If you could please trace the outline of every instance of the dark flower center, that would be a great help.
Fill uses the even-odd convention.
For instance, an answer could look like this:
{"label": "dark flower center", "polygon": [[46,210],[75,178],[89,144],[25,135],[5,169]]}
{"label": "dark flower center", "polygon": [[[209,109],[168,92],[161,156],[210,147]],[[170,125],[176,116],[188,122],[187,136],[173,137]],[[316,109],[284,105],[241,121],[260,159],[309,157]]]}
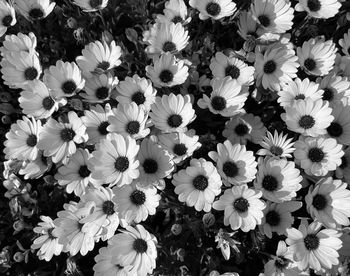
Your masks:
{"label": "dark flower center", "polygon": [[48,96],[44,98],[42,102],[42,105],[45,110],[51,110],[51,109],[54,105],[55,103],[53,99],[49,96]]}
{"label": "dark flower center", "polygon": [[309,115],[304,115],[300,118],[298,123],[301,128],[308,129],[312,128],[315,124],[315,121],[313,117]]}
{"label": "dark flower center", "polygon": [[24,72],[25,80],[27,80],[31,81],[37,78],[39,73],[38,72],[36,68],[34,67],[31,67],[27,68]]}
{"label": "dark flower center", "polygon": [[305,99],[305,95],[303,94],[299,94],[295,96],[295,100],[299,100],[300,99],[304,100]]}
{"label": "dark flower center", "polygon": [[277,179],[273,176],[269,175],[265,175],[263,180],[262,183],[262,187],[266,190],[271,192],[275,191],[278,187],[278,183]]}
{"label": "dark flower center", "polygon": [[177,144],[176,144],[173,149],[173,152],[178,156],[182,156],[186,154],[187,152],[187,146],[186,148],[185,144],[181,143]]}
{"label": "dark flower center", "polygon": [[175,16],[172,20],[172,22],[176,24],[182,22],[183,20],[181,16]]}
{"label": "dark flower center", "polygon": [[226,176],[232,178],[236,177],[238,175],[239,169],[235,163],[231,161],[228,161],[223,164],[223,168],[222,169]]}
{"label": "dark flower center", "polygon": [[109,69],[110,65],[111,64],[107,61],[102,61],[102,62],[98,64],[97,68],[102,70],[105,71]]}
{"label": "dark flower center", "polygon": [[80,166],[79,170],[78,174],[79,172],[80,177],[85,178],[89,176],[90,176],[91,172],[90,171],[86,165],[81,165],[83,166]]}
{"label": "dark flower center", "polygon": [[325,196],[320,194],[316,194],[313,198],[312,204],[316,210],[320,210],[318,211],[325,209],[325,208],[327,205],[327,200]]}
{"label": "dark flower center", "polygon": [[170,116],[167,121],[168,125],[172,128],[176,128],[180,126],[181,125],[183,121],[181,116],[177,114],[174,114]]}
{"label": "dark flower center", "polygon": [[319,0],[308,0],[307,3],[307,5],[310,11],[312,12],[316,12],[320,10],[321,8],[321,4]]}
{"label": "dark flower center", "polygon": [[233,80],[234,79],[238,79],[240,75],[240,69],[237,67],[233,65],[228,65],[230,66],[226,67],[225,71],[225,75],[227,76],[231,76]]}
{"label": "dark flower center", "polygon": [[237,199],[236,199],[233,204],[235,210],[240,213],[244,213],[244,212],[248,211],[249,205],[249,204],[248,200],[242,197],[241,197]]}
{"label": "dark flower center", "polygon": [[121,172],[125,172],[129,167],[129,162],[128,158],[124,156],[121,156],[117,158],[115,162],[115,167],[116,171]]}
{"label": "dark flower center", "polygon": [[270,152],[275,156],[281,156],[283,153],[283,149],[281,147],[277,146],[271,146],[270,148]]}
{"label": "dark flower center", "polygon": [[270,74],[274,73],[277,67],[276,63],[274,62],[276,61],[270,60],[266,62],[263,69],[265,74]]}
{"label": "dark flower center", "polygon": [[72,94],[76,91],[77,87],[76,83],[72,80],[67,80],[69,81],[64,82],[62,86],[62,89],[65,94],[70,94],[68,95]]}
{"label": "dark flower center", "polygon": [[62,129],[60,134],[61,138],[64,142],[69,142],[74,139],[74,138],[76,134],[74,130],[70,128],[65,128],[63,129]]}
{"label": "dark flower center", "polygon": [[344,155],[341,159],[341,163],[342,162],[340,166],[338,166],[342,169],[346,168],[348,165],[348,161]]}
{"label": "dark flower center", "polygon": [[269,211],[266,215],[266,223],[267,223],[272,226],[276,226],[279,225],[281,219],[280,214],[273,210]]}
{"label": "dark flower center", "polygon": [[102,100],[106,99],[109,95],[109,88],[107,87],[99,87],[96,91],[95,93],[96,97],[97,98],[101,100]]}
{"label": "dark flower center", "polygon": [[33,147],[36,146],[37,142],[37,136],[33,134],[30,134],[27,139],[26,142],[29,147]]}
{"label": "dark flower center", "polygon": [[316,250],[319,246],[320,242],[318,237],[314,234],[308,234],[304,239],[304,244],[307,250],[312,251],[312,250]]}
{"label": "dark flower center", "polygon": [[107,121],[103,122],[98,126],[98,132],[102,135],[107,135],[109,133],[107,129],[109,125],[109,122]]}
{"label": "dark flower center", "polygon": [[287,267],[290,262],[291,261],[283,257],[279,257],[275,260],[275,264],[274,262],[276,268],[279,270],[281,270],[281,271]]}
{"label": "dark flower center", "polygon": [[6,15],[2,20],[3,26],[8,27],[10,27],[13,20],[13,17],[10,15]]}
{"label": "dark flower center", "polygon": [[263,14],[263,15],[258,16],[258,19],[261,25],[265,27],[268,27],[270,25],[270,21],[269,17]]}
{"label": "dark flower center", "polygon": [[340,124],[336,122],[332,122],[330,126],[327,129],[327,133],[328,131],[329,135],[333,137],[337,137],[341,136],[343,132],[343,128]]}
{"label": "dark flower center", "polygon": [[307,58],[304,62],[304,65],[307,70],[312,71],[316,68],[316,64],[315,60],[311,58]]}
{"label": "dark flower center", "polygon": [[143,93],[138,91],[139,92],[134,93],[131,98],[131,100],[137,104],[138,105],[140,105],[144,103],[146,99]]}
{"label": "dark flower center", "polygon": [[145,160],[143,164],[143,167],[146,174],[153,174],[157,172],[158,170],[158,164],[154,159],[149,158],[145,159]]}
{"label": "dark flower center", "polygon": [[311,148],[308,153],[308,157],[312,162],[316,162],[317,163],[322,161],[324,157],[324,153],[320,148],[314,147],[315,148]]}
{"label": "dark flower center", "polygon": [[214,110],[220,111],[224,110],[226,106],[226,102],[225,98],[224,98],[220,96],[214,96],[211,101],[211,104]]}
{"label": "dark flower center", "polygon": [[29,16],[33,19],[35,20],[43,18],[44,14],[44,12],[39,8],[33,8],[35,9],[31,9],[29,12]]}
{"label": "dark flower center", "polygon": [[168,41],[163,44],[163,48],[162,48],[164,52],[172,52],[177,50],[176,45],[176,44],[170,41]]}
{"label": "dark flower center", "polygon": [[141,254],[146,252],[148,248],[147,242],[144,240],[140,238],[139,238],[135,240],[133,244],[133,248],[137,253]]}
{"label": "dark flower center", "polygon": [[193,180],[193,185],[196,189],[201,191],[205,190],[208,186],[208,181],[207,177],[206,177],[203,175],[200,175],[196,176]]}
{"label": "dark flower center", "polygon": [[108,200],[108,201],[103,202],[102,209],[105,214],[109,216],[114,214],[115,213],[114,206],[115,206],[113,202]]}
{"label": "dark flower center", "polygon": [[322,99],[326,101],[330,101],[329,102],[333,100],[334,96],[334,92],[332,88],[326,88],[325,87],[324,92],[322,96]]}
{"label": "dark flower center", "polygon": [[131,121],[127,124],[126,129],[126,131],[131,135],[133,135],[139,133],[140,127],[140,123],[137,121]]}
{"label": "dark flower center", "polygon": [[235,128],[235,133],[239,136],[244,136],[244,135],[248,134],[249,129],[247,125],[242,123],[240,124],[238,124]]}
{"label": "dark flower center", "polygon": [[168,83],[172,81],[174,77],[173,73],[169,70],[164,70],[160,73],[159,78],[163,83]]}
{"label": "dark flower center", "polygon": [[145,193],[144,192],[139,190],[136,190],[131,193],[130,198],[131,202],[136,205],[139,206],[145,203],[146,199]]}
{"label": "dark flower center", "polygon": [[207,13],[212,16],[216,16],[220,14],[221,10],[221,8],[219,4],[214,2],[211,2],[207,4],[206,9]]}

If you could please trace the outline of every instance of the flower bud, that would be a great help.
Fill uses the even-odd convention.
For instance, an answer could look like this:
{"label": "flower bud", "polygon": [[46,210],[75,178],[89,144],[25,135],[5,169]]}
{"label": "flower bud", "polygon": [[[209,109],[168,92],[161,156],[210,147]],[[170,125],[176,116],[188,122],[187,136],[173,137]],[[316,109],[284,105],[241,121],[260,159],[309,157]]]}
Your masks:
{"label": "flower bud", "polygon": [[13,225],[14,230],[18,232],[24,229],[25,227],[25,223],[23,221],[19,220],[18,220],[14,222]]}
{"label": "flower bud", "polygon": [[182,226],[179,224],[176,223],[172,225],[171,230],[172,234],[175,235],[179,235],[182,231]]}
{"label": "flower bud", "polygon": [[17,262],[22,262],[24,259],[24,254],[21,252],[16,252],[13,257],[13,259]]}
{"label": "flower bud", "polygon": [[205,227],[210,227],[214,225],[215,221],[215,216],[211,213],[207,213],[203,215],[202,221]]}

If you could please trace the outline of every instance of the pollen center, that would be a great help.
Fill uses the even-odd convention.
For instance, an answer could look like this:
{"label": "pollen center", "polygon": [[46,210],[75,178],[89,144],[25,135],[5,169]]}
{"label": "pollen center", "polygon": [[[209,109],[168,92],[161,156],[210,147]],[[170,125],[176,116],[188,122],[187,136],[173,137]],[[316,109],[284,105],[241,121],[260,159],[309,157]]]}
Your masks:
{"label": "pollen center", "polygon": [[265,74],[270,74],[274,73],[277,67],[276,63],[274,62],[276,61],[270,60],[266,62],[263,69]]}
{"label": "pollen center", "polygon": [[146,252],[148,248],[147,242],[144,240],[140,238],[136,239],[133,243],[133,248],[137,253],[141,254]]}
{"label": "pollen center", "polygon": [[64,142],[69,142],[74,139],[75,133],[75,132],[73,129],[69,128],[65,128],[63,129],[62,129],[60,134],[61,138]]}
{"label": "pollen center", "polygon": [[326,101],[332,101],[334,97],[334,92],[332,88],[326,88],[325,87],[324,92],[322,96],[322,99]]}
{"label": "pollen center", "polygon": [[131,193],[130,198],[131,202],[138,206],[139,206],[145,203],[146,199],[145,193],[144,192],[139,190],[136,190]]}
{"label": "pollen center", "polygon": [[232,178],[236,177],[238,175],[239,169],[235,163],[231,161],[228,161],[223,164],[223,168],[222,169],[226,176]]}
{"label": "pollen center", "polygon": [[167,121],[168,125],[172,128],[176,128],[180,126],[181,125],[183,121],[181,116],[177,114],[174,114],[170,116]]}
{"label": "pollen center", "polygon": [[233,80],[234,79],[238,79],[240,75],[240,69],[234,65],[228,65],[230,66],[226,67],[225,71],[225,75],[227,76],[231,76]]}
{"label": "pollen center", "polygon": [[73,94],[76,90],[77,88],[76,83],[72,80],[67,80],[67,81],[63,83],[62,88],[62,89],[64,93],[69,95]]}
{"label": "pollen center", "polygon": [[212,16],[216,16],[220,14],[221,10],[221,8],[219,4],[214,2],[211,2],[207,4],[206,9],[207,13]]}
{"label": "pollen center", "polygon": [[162,48],[164,52],[171,52],[176,51],[176,44],[171,41],[168,41],[163,44],[163,48]]}
{"label": "pollen center", "polygon": [[214,110],[221,111],[225,109],[226,107],[226,102],[225,98],[224,98],[220,96],[214,96],[211,101],[211,104]]}
{"label": "pollen center", "polygon": [[181,143],[177,144],[176,144],[173,149],[173,152],[178,156],[182,156],[186,154],[187,152],[187,146],[186,148],[185,144]]}
{"label": "pollen center", "polygon": [[29,11],[29,16],[33,19],[35,20],[43,18],[44,14],[44,12],[39,8],[34,8]]}
{"label": "pollen center", "polygon": [[316,64],[315,60],[311,58],[307,58],[304,62],[304,65],[307,70],[312,71],[316,68]]}
{"label": "pollen center", "polygon": [[258,19],[261,25],[265,27],[266,27],[270,26],[270,22],[271,24],[269,17],[263,14],[263,15],[258,16]]}
{"label": "pollen center", "polygon": [[8,27],[10,27],[13,20],[13,17],[10,15],[6,15],[2,20],[3,26]]}
{"label": "pollen center", "polygon": [[323,151],[319,148],[316,147],[312,148],[311,148],[308,153],[308,156],[311,161],[317,163],[322,161],[325,155]]}
{"label": "pollen center", "polygon": [[266,223],[272,226],[276,226],[279,225],[281,219],[279,213],[275,212],[277,211],[272,210],[270,211],[266,214]]}
{"label": "pollen center", "polygon": [[127,157],[123,156],[119,157],[118,157],[115,162],[115,168],[118,172],[122,172],[121,173],[126,171],[129,167],[129,161]]}
{"label": "pollen center", "polygon": [[330,126],[327,129],[328,134],[333,137],[340,137],[343,133],[343,128],[340,124],[336,122],[332,122]]}
{"label": "pollen center", "polygon": [[316,12],[320,10],[321,8],[321,4],[319,0],[308,0],[307,3],[307,5],[310,11],[312,12]]}
{"label": "pollen center", "polygon": [[54,101],[50,96],[45,97],[42,101],[42,105],[45,110],[51,110],[51,109],[54,105],[55,102]]}
{"label": "pollen center", "polygon": [[79,172],[78,172],[80,176],[80,177],[85,178],[89,176],[90,176],[91,172],[90,171],[86,165],[83,165],[79,168]]}
{"label": "pollen center", "polygon": [[299,123],[298,121],[300,127],[305,129],[309,129],[313,127],[315,125],[315,121],[313,117],[309,115],[304,115],[299,119]]}
{"label": "pollen center", "polygon": [[316,250],[319,246],[320,242],[318,237],[314,234],[308,234],[304,239],[304,244],[307,250],[312,251],[312,250]]}
{"label": "pollen center", "polygon": [[262,187],[266,190],[272,192],[276,190],[277,190],[278,186],[278,181],[274,176],[270,175],[265,175],[262,182]]}
{"label": "pollen center", "polygon": [[145,159],[145,160],[143,164],[143,167],[146,174],[153,174],[157,172],[158,170],[158,164],[154,159],[149,158]]}
{"label": "pollen center", "polygon": [[327,205],[327,200],[325,196],[321,194],[318,194],[313,197],[313,199],[312,204],[316,210],[320,211],[321,210],[325,209],[325,208]]}
{"label": "pollen center", "polygon": [[105,121],[106,122],[101,122],[101,123],[98,127],[98,129],[97,127],[99,133],[102,135],[107,135],[109,133],[107,129],[109,125],[109,122]]}
{"label": "pollen center", "polygon": [[114,206],[115,206],[113,202],[108,200],[108,201],[103,202],[102,208],[103,212],[107,215],[113,215],[115,213]]}
{"label": "pollen center", "polygon": [[247,211],[248,211],[249,205],[249,204],[248,200],[242,197],[241,197],[237,199],[236,199],[233,204],[235,210],[239,213],[243,213]]}
{"label": "pollen center", "polygon": [[24,72],[25,79],[31,81],[37,78],[38,76],[38,72],[36,68],[34,67],[31,67],[27,68]]}
{"label": "pollen center", "polygon": [[193,180],[193,185],[196,189],[201,191],[205,190],[208,186],[208,181],[207,177],[206,177],[203,175],[200,175],[196,176]]}
{"label": "pollen center", "polygon": [[139,91],[135,93],[134,93],[131,98],[131,100],[137,104],[138,105],[144,104],[144,103],[146,99],[143,93]]}
{"label": "pollen center", "polygon": [[29,147],[35,147],[37,143],[37,136],[33,134],[30,134],[27,139],[26,142]]}
{"label": "pollen center", "polygon": [[131,121],[127,124],[126,129],[126,131],[131,135],[133,135],[139,133],[140,127],[140,123],[137,121]]}
{"label": "pollen center", "polygon": [[168,83],[172,82],[174,77],[173,73],[169,70],[164,70],[160,73],[159,78],[163,83]]}
{"label": "pollen center", "polygon": [[96,93],[95,91],[96,98],[100,99],[98,100],[103,100],[107,98],[109,94],[109,88],[104,86],[102,87],[97,88]]}
{"label": "pollen center", "polygon": [[243,123],[239,124],[235,127],[235,133],[239,136],[243,136],[247,134],[248,134],[249,129],[247,125],[245,124],[241,124]]}

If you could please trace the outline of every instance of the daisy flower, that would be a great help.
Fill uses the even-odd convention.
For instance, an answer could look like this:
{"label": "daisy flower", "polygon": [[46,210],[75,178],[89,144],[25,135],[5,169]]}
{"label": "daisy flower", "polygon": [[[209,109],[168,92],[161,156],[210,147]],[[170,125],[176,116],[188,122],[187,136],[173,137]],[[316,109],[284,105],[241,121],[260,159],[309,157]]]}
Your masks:
{"label": "daisy flower", "polygon": [[324,91],[319,89],[319,84],[311,81],[307,78],[303,79],[296,78],[295,80],[282,85],[282,89],[278,93],[279,96],[278,101],[282,107],[288,106],[292,106],[295,102],[295,101],[309,99],[309,98],[315,101],[322,98]]}
{"label": "daisy flower", "polygon": [[37,45],[37,41],[36,37],[34,33],[30,32],[28,35],[21,33],[16,34],[18,35],[11,34],[13,35],[6,35],[1,48],[0,49],[1,54],[4,58],[7,54],[24,51],[32,54],[36,54],[35,49]]}
{"label": "daisy flower", "polygon": [[225,17],[230,17],[236,10],[236,4],[230,0],[190,0],[189,5],[193,8],[198,10],[199,12],[199,18],[202,20],[206,20],[209,18],[211,18],[215,20],[218,20]]}
{"label": "daisy flower", "polygon": [[163,11],[164,15],[157,14],[157,20],[163,23],[167,22],[180,23],[189,23],[191,20],[190,16],[188,19],[188,14],[187,7],[184,1],[182,0],[170,0],[165,3],[165,8]]}
{"label": "daisy flower", "polygon": [[230,77],[226,77],[222,79],[215,78],[211,81],[211,85],[213,89],[211,93],[210,98],[205,94],[203,92],[203,98],[198,100],[197,104],[201,109],[209,108],[210,111],[215,114],[219,114],[225,117],[231,117],[238,113],[244,113],[243,107],[248,96],[248,91],[241,86],[238,82]]}
{"label": "daisy flower", "polygon": [[344,226],[350,226],[349,216],[350,218],[350,192],[347,188],[347,183],[343,182],[340,180],[335,180],[330,177],[326,178],[323,178],[317,182],[315,186],[310,186],[309,191],[305,198],[307,209],[312,218],[317,220],[327,227],[330,228],[335,228],[341,225]]}
{"label": "daisy flower", "polygon": [[125,185],[121,187],[115,187],[113,190],[116,196],[116,202],[118,202],[117,210],[118,210],[120,219],[127,225],[133,223],[139,223],[146,220],[149,215],[154,215],[159,204],[161,197],[157,192],[156,188],[152,186],[144,188],[140,186],[137,182],[133,182],[133,183],[129,185]]}
{"label": "daisy flower", "polygon": [[265,135],[266,129],[261,120],[260,117],[249,114],[239,114],[235,115],[226,123],[225,128],[222,135],[229,140],[233,144],[239,143],[245,145],[248,140],[256,144],[259,144]]}
{"label": "daisy flower", "polygon": [[316,18],[326,19],[334,17],[338,12],[341,6],[341,3],[337,0],[299,0],[299,3],[295,6],[295,10],[299,12],[307,11],[305,12],[307,12],[309,16]]}
{"label": "daisy flower", "polygon": [[258,26],[256,21],[254,20],[252,15],[251,12],[243,11],[241,11],[239,17],[237,24],[238,24],[238,34],[245,40],[249,40],[253,38],[255,39],[257,36],[257,30]]}
{"label": "daisy flower", "polygon": [[228,139],[222,144],[217,144],[217,152],[213,151],[209,152],[208,154],[211,159],[217,163],[217,168],[223,182],[226,186],[246,184],[254,179],[257,171],[257,163],[255,160],[254,153],[251,151],[247,151],[245,145],[235,144],[233,145]]}
{"label": "daisy flower", "polygon": [[112,133],[107,135],[106,139],[101,140],[99,144],[95,147],[97,148],[92,154],[93,156],[90,161],[92,172],[92,178],[99,183],[106,183],[112,186],[116,185],[120,186],[130,184],[134,178],[135,179],[139,177],[139,161],[136,159],[140,146],[136,144],[136,141],[129,136],[124,137],[120,134]]}
{"label": "daisy flower", "polygon": [[340,103],[341,104],[335,104],[332,110],[332,114],[334,117],[334,119],[330,125],[327,129],[328,136],[336,139],[339,144],[348,145],[346,146],[350,145],[350,106],[344,106],[344,105]]}
{"label": "daisy flower", "polygon": [[350,147],[348,147],[344,150],[344,154],[341,159],[341,165],[337,167],[336,172],[336,177],[342,179],[347,183],[350,183]]}
{"label": "daisy flower", "polygon": [[80,93],[79,95],[84,98],[85,101],[92,103],[102,103],[108,100],[109,100],[111,93],[116,87],[118,83],[118,78],[114,77],[110,74],[103,74],[99,75],[95,75],[90,78],[86,80],[84,89],[85,93]]}
{"label": "daisy flower", "polygon": [[122,53],[120,46],[116,45],[115,41],[112,41],[109,46],[106,42],[95,41],[88,44],[82,51],[82,56],[77,56],[76,61],[83,73],[84,77],[89,78],[93,77],[93,73],[101,74],[120,65],[121,61],[120,58]]}
{"label": "daisy flower", "polygon": [[266,206],[264,202],[260,199],[262,195],[261,191],[256,191],[247,187],[247,185],[240,186],[234,186],[230,189],[225,190],[224,194],[218,200],[213,203],[213,208],[217,210],[224,211],[224,223],[226,226],[230,225],[233,230],[241,229],[242,231],[247,232],[255,229],[257,225],[261,224],[264,215],[263,210]]}
{"label": "daisy flower", "polygon": [[286,124],[289,130],[302,134],[302,135],[316,137],[327,133],[327,127],[329,127],[334,118],[331,114],[332,110],[329,106],[328,102],[325,102],[320,99],[315,101],[311,99],[306,99],[303,101],[298,101],[292,106],[285,106],[286,113],[281,114],[281,117]]}
{"label": "daisy flower", "polygon": [[8,28],[15,25],[16,23],[15,9],[4,0],[1,0],[0,3],[0,37],[2,37],[6,32]]}
{"label": "daisy flower", "polygon": [[55,2],[51,2],[50,0],[14,0],[14,3],[17,10],[28,20],[40,20],[47,17],[53,10],[56,4]]}
{"label": "daisy flower", "polygon": [[272,238],[273,231],[279,235],[286,235],[286,229],[290,228],[294,222],[294,217],[290,214],[301,208],[303,202],[293,201],[285,201],[287,202],[278,203],[268,202],[266,207],[264,210],[264,216],[262,220],[262,223],[259,227],[260,231],[269,238]]}
{"label": "daisy flower", "polygon": [[317,81],[319,83],[320,87],[323,91],[322,98],[324,101],[328,101],[331,106],[336,103],[342,103],[346,102],[346,99],[350,97],[350,83],[348,79],[344,77],[338,76],[334,73],[331,73],[326,76],[322,78],[318,78]]}
{"label": "daisy flower", "polygon": [[255,76],[257,79],[257,85],[261,85],[264,87],[262,88],[278,91],[281,89],[281,84],[284,83],[291,82],[293,78],[297,77],[296,73],[298,69],[299,65],[297,61],[298,59],[295,54],[294,50],[289,49],[281,44],[282,45],[268,47],[263,53],[260,48],[256,46],[255,54],[256,56],[254,65],[255,69]]}
{"label": "daisy flower", "polygon": [[28,117],[23,116],[22,120],[17,120],[15,124],[12,124],[9,132],[5,135],[7,140],[4,143],[5,148],[4,151],[6,159],[32,160],[34,160],[37,158],[39,149],[38,144],[40,142],[39,135],[43,132],[43,128],[40,120],[37,121],[33,118],[29,119]]}
{"label": "daisy flower", "polygon": [[300,184],[303,178],[302,177],[299,170],[295,167],[295,163],[291,161],[287,161],[286,159],[273,158],[259,158],[258,171],[256,179],[254,182],[254,186],[257,190],[261,190],[263,194],[263,197],[273,202],[277,202],[278,203],[282,202],[289,201],[296,196],[296,192],[302,188],[301,184]]}
{"label": "daisy flower", "polygon": [[179,202],[186,202],[187,206],[194,207],[198,211],[203,211],[208,212],[211,210],[215,197],[220,194],[222,182],[220,176],[212,163],[202,158],[198,159],[192,159],[189,166],[185,169],[179,171],[178,173],[174,174],[172,182],[175,187],[175,192],[178,196]]}
{"label": "daisy flower", "polygon": [[97,143],[102,139],[105,139],[107,134],[109,133],[108,128],[109,124],[108,117],[113,114],[113,113],[109,104],[106,104],[104,108],[101,105],[91,106],[89,110],[84,111],[85,116],[81,117],[83,122],[86,127],[86,131],[88,135],[88,139],[87,143],[91,145],[95,145]]}
{"label": "daisy flower", "polygon": [[350,56],[350,30],[348,30],[348,32],[344,34],[343,38],[339,40],[338,44],[342,47],[342,51],[346,56]]}
{"label": "daisy flower", "polygon": [[148,114],[141,105],[139,106],[133,102],[129,104],[119,104],[116,109],[113,109],[113,114],[108,117],[109,126],[107,128],[108,131],[113,132],[120,134],[124,136],[129,136],[134,139],[140,139],[146,137],[150,133],[150,129],[146,127],[150,124],[148,124]]}
{"label": "daisy flower", "polygon": [[140,176],[139,178],[141,187],[153,185],[161,187],[165,185],[163,178],[168,177],[174,169],[174,167],[171,155],[156,142],[149,138],[145,138],[141,143],[140,150],[138,154],[138,159],[140,163]]}
{"label": "daisy flower", "polygon": [[58,237],[53,234],[53,231],[56,227],[53,222],[51,218],[47,216],[40,216],[41,222],[32,230],[36,233],[41,235],[36,238],[31,246],[31,249],[39,249],[37,255],[40,260],[50,261],[54,255],[59,256],[63,249],[63,245],[58,242]]}
{"label": "daisy flower", "polygon": [[154,66],[149,66],[151,65],[146,66],[146,74],[152,81],[155,87],[170,87],[181,84],[185,82],[188,76],[188,68],[185,64],[184,60],[178,60],[175,56],[168,52],[163,54],[158,58],[158,57],[154,59]]}
{"label": "daisy flower", "polygon": [[187,132],[181,133],[171,133],[161,134],[157,137],[159,142],[162,147],[168,151],[168,153],[172,155],[172,159],[175,164],[181,163],[184,160],[192,155],[194,151],[201,147],[201,143],[198,142],[199,136],[195,135],[195,130],[188,130]]}
{"label": "daisy flower", "polygon": [[284,0],[255,0],[251,5],[251,12],[254,19],[255,19],[265,32],[270,33],[280,33],[282,34],[291,29],[293,24],[293,16],[294,10],[291,6],[291,3]]}
{"label": "daisy flower", "polygon": [[70,111],[67,116],[68,122],[58,122],[51,118],[45,124],[38,143],[38,148],[44,151],[44,156],[51,156],[54,163],[60,162],[61,160],[65,163],[68,157],[72,155],[76,152],[76,145],[88,141],[88,136],[86,133],[86,128],[82,121],[74,111]]}
{"label": "daisy flower", "polygon": [[145,78],[141,78],[136,74],[132,77],[126,77],[124,81],[121,81],[117,87],[118,96],[116,98],[117,101],[124,104],[134,102],[138,105],[143,105],[146,110],[150,110],[151,106],[155,101],[155,99],[157,92],[153,87],[151,81]]}
{"label": "daisy flower", "polygon": [[293,138],[291,138],[287,139],[288,135],[283,135],[283,133],[279,133],[275,130],[273,135],[268,131],[266,132],[266,136],[264,136],[262,142],[261,140],[260,144],[263,148],[264,149],[260,149],[257,153],[259,155],[266,156],[270,156],[284,158],[290,158],[292,157],[291,153],[293,153],[295,149],[293,146],[294,146],[294,142],[292,142]]}
{"label": "daisy flower", "polygon": [[81,197],[85,193],[86,189],[91,181],[91,172],[88,167],[88,161],[91,156],[87,149],[78,148],[76,152],[70,157],[68,163],[58,168],[58,172],[55,176],[56,181],[57,180],[59,185],[64,186],[67,193],[72,193],[73,191],[75,195]]}
{"label": "daisy flower", "polygon": [[73,3],[78,6],[85,12],[95,12],[104,9],[108,4],[108,0],[74,0]]}
{"label": "daisy flower", "polygon": [[54,112],[58,110],[60,106],[64,106],[67,102],[65,98],[60,99],[56,99],[51,92],[43,82],[39,80],[34,80],[31,85],[27,85],[20,95],[19,102],[23,113],[29,116],[32,116],[38,119],[45,119],[50,117]]}
{"label": "daisy flower", "polygon": [[330,269],[333,265],[337,265],[339,262],[338,258],[339,256],[338,251],[342,246],[342,242],[340,239],[341,233],[336,230],[330,229],[325,229],[321,230],[322,224],[319,222],[314,222],[309,225],[305,220],[300,224],[299,229],[293,228],[287,229],[287,236],[286,243],[290,246],[289,248],[298,264],[299,269],[304,270],[310,268],[319,271],[323,268]]}
{"label": "daisy flower", "polygon": [[50,169],[52,165],[52,161],[44,156],[42,151],[39,151],[37,158],[28,162],[27,161],[25,165],[23,165],[19,171],[19,174],[24,175],[24,179],[37,179],[39,178],[46,172]]}
{"label": "daisy flower", "polygon": [[155,103],[151,107],[151,111],[149,115],[153,123],[157,128],[163,132],[183,132],[187,131],[187,125],[193,121],[196,117],[195,112],[192,106],[191,100],[189,95],[182,96],[171,93],[170,95],[164,95],[161,97],[156,97]]}
{"label": "daisy flower", "polygon": [[322,39],[317,40],[313,38],[309,40],[304,42],[302,46],[297,48],[297,54],[300,65],[305,72],[311,75],[324,76],[328,74],[333,68],[335,62],[337,49],[335,45],[332,40],[325,41]]}
{"label": "daisy flower", "polygon": [[166,53],[167,52],[176,53],[182,51],[188,44],[189,40],[188,31],[184,29],[181,23],[177,23],[167,22],[163,23],[159,22],[155,24],[150,28],[154,28],[154,30],[150,31],[149,35],[144,36],[144,40],[149,46],[146,47],[145,52],[150,55]]}
{"label": "daisy flower", "polygon": [[142,225],[138,224],[134,227],[129,226],[125,226],[126,230],[122,230],[121,233],[117,234],[108,241],[108,242],[111,247],[111,251],[113,256],[120,257],[121,265],[124,266],[131,265],[130,275],[134,275],[145,276],[149,273],[151,274],[156,266],[157,251],[156,247],[157,241],[154,235],[150,234]]}
{"label": "daisy flower", "polygon": [[296,149],[294,153],[295,161],[304,170],[306,174],[311,175],[320,176],[324,176],[330,171],[335,171],[337,167],[341,165],[341,158],[344,154],[341,144],[337,144],[336,140],[332,138],[328,138],[318,137],[317,138],[309,137],[304,138],[300,137],[298,141],[295,142],[295,147]]}
{"label": "daisy flower", "polygon": [[255,71],[254,67],[248,65],[239,59],[234,57],[230,57],[226,56],[223,52],[217,52],[211,60],[210,67],[212,73],[215,78],[220,78],[222,79],[226,77],[230,77],[236,80],[241,85],[247,85],[247,86],[252,84],[254,80],[254,71]]}
{"label": "daisy flower", "polygon": [[62,60],[58,60],[55,65],[51,66],[47,69],[44,72],[43,80],[47,87],[51,89],[56,98],[71,97],[84,88],[85,81],[82,77],[81,72],[78,66],[73,62],[63,62]]}

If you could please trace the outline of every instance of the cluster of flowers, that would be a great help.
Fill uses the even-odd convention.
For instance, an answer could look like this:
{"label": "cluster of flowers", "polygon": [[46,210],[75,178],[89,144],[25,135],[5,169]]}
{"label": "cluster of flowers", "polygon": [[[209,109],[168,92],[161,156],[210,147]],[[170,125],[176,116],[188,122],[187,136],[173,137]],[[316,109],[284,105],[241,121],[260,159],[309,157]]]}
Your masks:
{"label": "cluster of flowers", "polygon": [[[293,27],[293,19],[296,12],[307,11],[308,20],[333,18],[339,11],[341,4],[338,0],[301,0],[294,7],[288,0],[254,0],[246,10],[239,10],[232,0],[189,0],[193,15],[196,9],[201,20],[236,20],[240,35],[245,41],[240,51],[217,51],[210,61],[211,78],[200,76],[191,60],[181,54],[192,43],[187,27],[192,19],[184,0],[170,0],[165,3],[165,9],[143,33],[144,50],[151,62],[145,68],[145,76],[133,75],[121,80],[114,75],[114,69],[122,64],[123,50],[114,40],[90,41],[73,63],[59,60],[48,68],[42,68],[35,33],[6,35],[1,48],[1,71],[4,84],[20,91],[18,102],[24,116],[11,126],[4,144],[7,197],[12,198],[31,189],[19,179],[18,174],[26,180],[42,178],[52,167],[58,168],[53,181],[64,188],[67,193],[76,195],[79,200],[66,203],[55,219],[42,215],[41,221],[33,230],[38,236],[31,245],[40,259],[50,261],[53,256],[66,252],[73,256],[79,253],[84,256],[101,240],[109,243],[99,250],[94,267],[95,275],[148,275],[156,268],[157,240],[141,223],[156,212],[161,200],[161,193],[170,182],[179,201],[199,212],[214,212],[223,218],[224,230],[248,232],[257,229],[271,239],[274,234],[280,235],[277,251],[265,265],[264,275],[309,275],[310,269],[321,275],[335,275],[350,262],[339,255],[349,241],[350,189],[350,111],[350,29],[338,43],[340,52],[336,43],[323,37],[312,38],[298,47],[293,46],[288,33]],[[203,158],[191,157],[203,145],[191,124],[196,120],[196,106],[203,110],[208,109],[213,115],[227,118],[222,135],[225,141],[216,141],[216,149]],[[14,0],[14,6],[0,0],[0,34],[4,35],[9,27],[16,24],[15,9],[29,20],[39,20],[49,15],[56,5],[48,0]],[[266,93],[280,105],[287,132],[272,131],[260,118],[244,110],[248,97],[259,98]],[[225,259],[230,259],[233,234],[221,229],[216,239]],[[75,4],[85,12],[96,12],[108,6],[108,0],[93,1],[75,0]],[[58,112],[76,97],[89,104],[90,108],[80,112],[71,110],[63,114]],[[301,218],[298,230],[292,213],[304,206],[310,218]],[[297,195],[303,188],[309,188],[306,197]],[[192,85],[199,92],[195,95],[189,91]]]}

